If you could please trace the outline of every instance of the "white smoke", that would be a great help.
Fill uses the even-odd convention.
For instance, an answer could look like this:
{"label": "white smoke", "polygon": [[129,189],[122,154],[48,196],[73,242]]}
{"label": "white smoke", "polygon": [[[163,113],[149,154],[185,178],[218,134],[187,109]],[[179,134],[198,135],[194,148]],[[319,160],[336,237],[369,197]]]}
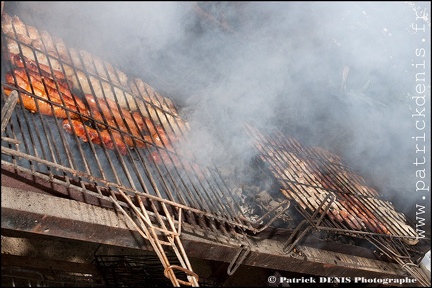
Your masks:
{"label": "white smoke", "polygon": [[[393,201],[413,219],[415,203],[420,200],[413,190],[415,186],[415,145],[412,141],[413,125],[410,97],[415,89],[413,64],[419,37],[411,27],[420,11],[427,12],[423,20],[429,32],[425,33],[426,47],[430,53],[430,3],[422,2],[244,2],[80,2],[27,2],[19,5],[36,5],[38,13],[44,14],[44,5],[49,8],[41,25],[67,41],[73,47],[79,47],[106,58],[122,69],[149,82],[163,95],[170,97],[179,105],[194,129],[190,137],[192,149],[199,158],[211,159],[224,165],[240,166],[254,155],[247,145],[247,140],[241,133],[243,123],[249,122],[268,130],[278,128],[299,138],[311,145],[320,145],[342,155],[351,166],[371,180],[387,198]],[[214,19],[198,14],[192,5],[198,5]],[[342,83],[344,67],[350,68],[346,81]],[[427,99],[430,105],[430,77],[429,73]],[[430,110],[428,110],[427,124],[430,129]],[[430,163],[430,139],[427,158]],[[232,34],[226,26],[237,32]]]}

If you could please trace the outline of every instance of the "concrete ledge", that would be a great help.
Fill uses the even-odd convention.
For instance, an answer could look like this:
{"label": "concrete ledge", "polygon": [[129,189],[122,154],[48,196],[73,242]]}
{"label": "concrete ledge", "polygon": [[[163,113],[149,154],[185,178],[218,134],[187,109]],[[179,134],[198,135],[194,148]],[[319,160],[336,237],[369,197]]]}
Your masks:
{"label": "concrete ledge", "polygon": [[[7,231],[17,233],[44,235],[105,244],[128,248],[152,250],[147,240],[143,239],[127,221],[122,214],[118,214],[112,210],[76,201],[28,191],[2,186],[1,191],[1,223],[2,233]],[[181,239],[187,255],[191,257],[224,262],[230,262],[239,249],[240,244],[246,244],[251,243],[251,251],[242,264],[246,265],[320,276],[371,277],[391,277],[395,278],[408,276],[398,265],[381,261],[299,245],[296,253],[286,255],[281,252],[284,243],[270,239],[258,240],[252,236],[243,242],[235,241],[238,245],[212,241],[211,237],[203,237],[195,236],[200,234],[205,235],[204,231],[193,231],[197,228],[184,225]]]}

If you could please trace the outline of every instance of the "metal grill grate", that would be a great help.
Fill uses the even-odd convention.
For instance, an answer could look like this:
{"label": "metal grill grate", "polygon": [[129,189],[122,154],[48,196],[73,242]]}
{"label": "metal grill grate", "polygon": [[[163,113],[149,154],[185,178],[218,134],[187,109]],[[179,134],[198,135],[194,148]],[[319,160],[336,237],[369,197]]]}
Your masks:
{"label": "metal grill grate", "polygon": [[[138,196],[168,205],[174,210],[180,208],[188,214],[183,219],[191,219],[190,213],[216,224],[210,226],[226,226],[225,231],[256,230],[255,222],[248,221],[248,216],[243,213],[233,187],[229,187],[215,167],[199,165],[194,160],[193,153],[178,149],[190,129],[187,122],[179,117],[171,101],[160,95],[140,79],[128,79],[125,74],[107,63],[85,52],[67,48],[62,40],[51,36],[45,31],[38,31],[35,27],[26,25],[17,18],[4,14],[2,25],[2,45],[3,57],[2,72],[9,76],[2,85],[2,104],[7,98],[5,91],[18,90],[20,104],[32,98],[36,106],[31,112],[22,105],[17,105],[2,136],[2,168],[21,171],[40,177],[47,177],[65,185],[106,200],[114,193],[117,199],[123,199],[116,191],[120,190],[131,196]],[[132,123],[124,119],[129,118],[129,110],[144,118],[146,128],[133,132],[137,119]],[[49,94],[54,85],[55,94],[61,96],[56,99]],[[147,131],[149,124],[156,128],[153,135]],[[33,80],[32,75],[36,72],[40,80]],[[66,115],[60,117],[55,112],[59,110]],[[88,109],[92,100],[97,104]],[[127,124],[114,123],[123,119]],[[114,110],[118,111],[119,117],[113,116]],[[128,143],[124,147],[116,143]],[[73,104],[80,104],[81,110]],[[48,104],[47,112],[42,112]]]}
{"label": "metal grill grate", "polygon": [[285,253],[291,252],[295,245],[309,232],[311,228],[329,231],[350,236],[365,238],[389,258],[399,264],[423,284],[430,283],[427,279],[410,268],[415,265],[410,255],[420,251],[414,246],[419,242],[419,236],[416,232],[407,222],[404,215],[395,211],[391,203],[381,200],[377,191],[367,185],[364,179],[352,171],[335,155],[323,149],[308,148],[293,138],[288,137],[279,132],[265,134],[253,127],[246,125],[246,131],[253,140],[253,146],[257,149],[259,158],[281,185],[281,191],[286,197],[296,202],[298,211],[303,215],[305,220],[299,224],[288,240],[284,248]]}

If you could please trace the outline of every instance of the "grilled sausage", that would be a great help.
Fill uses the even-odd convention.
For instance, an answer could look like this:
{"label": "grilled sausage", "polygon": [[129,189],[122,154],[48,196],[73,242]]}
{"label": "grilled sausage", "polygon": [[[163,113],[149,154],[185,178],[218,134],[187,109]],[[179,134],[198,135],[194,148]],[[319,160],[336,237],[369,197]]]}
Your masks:
{"label": "grilled sausage", "polygon": [[172,151],[172,143],[179,139],[172,134],[168,135],[162,126],[154,124],[152,120],[146,117],[142,116],[139,111],[132,112],[132,117],[137,121],[144,124],[143,126],[147,133],[151,135],[152,143],[156,146],[161,148],[165,148]]}
{"label": "grilled sausage", "polygon": [[78,120],[72,120],[70,121],[67,119],[63,121],[63,127],[68,133],[77,135],[79,137],[85,142],[91,142],[98,145],[104,145],[108,149],[114,150],[116,146],[118,148],[121,154],[125,155],[127,151],[126,145],[123,141],[120,134],[111,130],[112,138],[108,130],[103,130],[98,133],[98,131],[86,125],[82,122]]}
{"label": "grilled sausage", "polygon": [[[39,90],[43,90],[47,87],[60,91],[62,94],[67,96],[71,98],[72,97],[72,93],[68,86],[62,81],[56,81],[52,79],[49,75],[43,76],[37,72],[31,70],[27,70],[27,71],[23,68],[15,68],[12,72],[16,75],[27,81],[30,79],[30,85]],[[85,108],[85,106],[82,101],[78,105],[82,104]]]}
{"label": "grilled sausage", "polygon": [[330,209],[331,212],[334,218],[336,218],[339,223],[342,223],[343,221],[343,219],[341,215],[340,214],[340,210],[338,209]]}
{"label": "grilled sausage", "polygon": [[[106,120],[112,120],[116,122],[119,126],[126,129],[127,132],[127,128],[131,129],[132,135],[140,135],[139,131],[144,127],[144,123],[141,119],[137,117],[133,117],[130,112],[122,108],[119,109],[116,103],[109,99],[102,99],[98,98],[91,94],[86,94],[85,97],[90,108],[98,118],[104,116]],[[102,121],[104,119],[97,119]]]}
{"label": "grilled sausage", "polygon": [[342,209],[341,208],[340,213],[344,219],[349,225],[352,229],[357,230],[361,230],[362,228],[362,227],[358,222],[349,212],[344,209]]}
{"label": "grilled sausage", "polygon": [[[153,123],[149,118],[142,116],[140,112],[136,111],[132,113],[120,107],[120,109],[115,102],[109,99],[100,99],[90,94],[86,94],[85,97],[93,115],[96,120],[107,123],[111,126],[116,127],[123,131],[128,132],[134,136],[143,139],[149,143],[151,143],[158,147],[172,150],[171,142],[167,135],[162,127]],[[143,141],[138,141],[138,147],[143,147],[146,145]],[[126,140],[126,143],[130,146],[135,146],[132,141]]]}
{"label": "grilled sausage", "polygon": [[347,198],[352,200],[353,205],[360,207],[364,207],[364,209],[359,208],[359,216],[368,227],[368,228],[377,233],[390,234],[390,233],[386,227],[380,222],[370,210],[366,208],[364,204],[363,204],[355,197],[351,197],[347,195]]}
{"label": "grilled sausage", "polygon": [[[29,72],[29,76],[23,68],[17,68],[12,71],[5,74],[6,82],[24,90],[30,93],[45,99],[46,100],[39,99],[24,93],[20,93],[23,106],[34,114],[38,110],[41,114],[63,118],[67,118],[67,110],[71,110],[70,117],[73,118],[80,118],[79,113],[85,116],[88,115],[88,111],[85,105],[79,98],[74,96],[70,91],[64,88],[59,90],[50,86],[54,81],[45,77],[43,82],[39,74]],[[9,95],[11,91],[9,88],[5,87],[5,91],[6,95]]]}
{"label": "grilled sausage", "polygon": [[[145,135],[141,132],[145,126],[143,121],[141,118],[135,117],[128,111],[122,108],[119,109],[114,101],[107,99],[100,99],[90,94],[86,94],[85,97],[91,111],[93,118],[98,121],[99,128],[106,128],[106,125],[116,128],[125,134],[125,140],[126,144],[131,147],[137,147],[142,148],[149,144],[144,141],[152,142],[151,138]],[[132,137],[126,135],[129,134],[136,138],[134,142]],[[146,141],[139,140],[141,139]]]}
{"label": "grilled sausage", "polygon": [[73,83],[67,79],[65,74],[57,70],[52,69],[48,66],[30,59],[20,54],[14,54],[10,53],[10,57],[12,64],[18,67],[22,68],[26,68],[37,73],[41,72],[41,75],[45,77],[50,77],[54,76],[53,78],[72,88]]}

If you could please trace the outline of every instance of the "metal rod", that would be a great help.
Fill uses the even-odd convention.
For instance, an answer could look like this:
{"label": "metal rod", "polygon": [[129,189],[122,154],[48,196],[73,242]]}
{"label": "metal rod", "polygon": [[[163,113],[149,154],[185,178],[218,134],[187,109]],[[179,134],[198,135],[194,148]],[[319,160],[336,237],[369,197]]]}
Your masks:
{"label": "metal rod", "polygon": [[229,265],[227,269],[227,274],[229,275],[233,275],[235,272],[244,261],[250,252],[251,250],[250,246],[241,245],[238,251],[234,256]]}
{"label": "metal rod", "polygon": [[15,90],[13,90],[8,97],[6,101],[3,106],[1,113],[1,133],[2,135],[5,130],[7,125],[14,110],[18,100],[18,92]]}

